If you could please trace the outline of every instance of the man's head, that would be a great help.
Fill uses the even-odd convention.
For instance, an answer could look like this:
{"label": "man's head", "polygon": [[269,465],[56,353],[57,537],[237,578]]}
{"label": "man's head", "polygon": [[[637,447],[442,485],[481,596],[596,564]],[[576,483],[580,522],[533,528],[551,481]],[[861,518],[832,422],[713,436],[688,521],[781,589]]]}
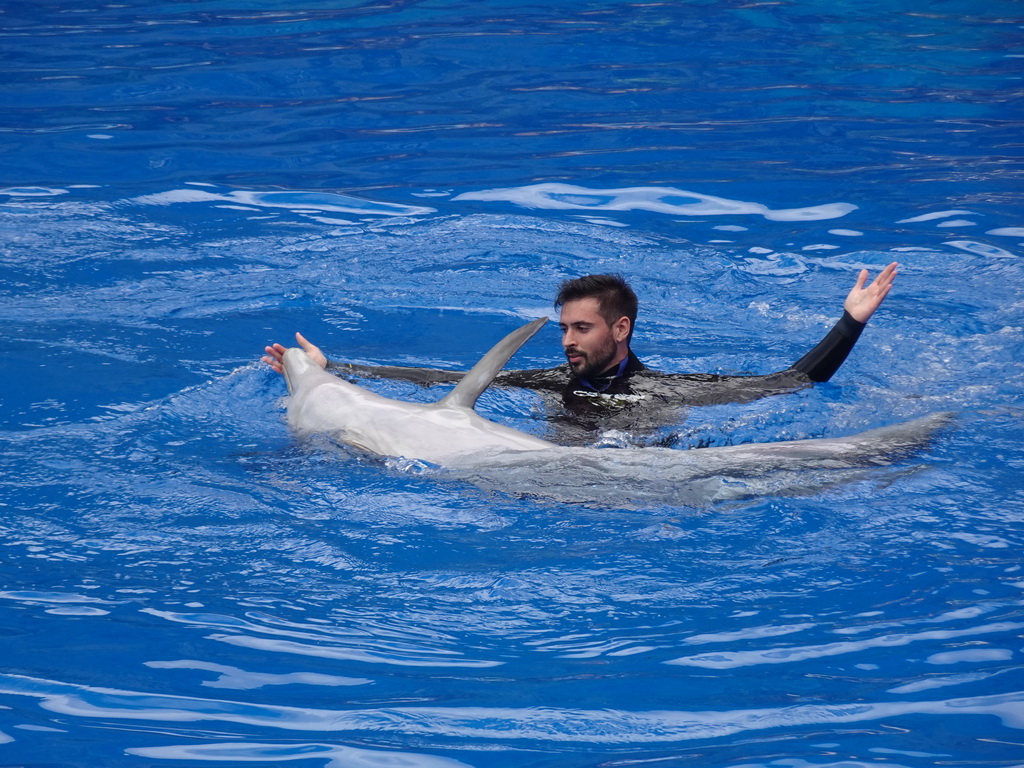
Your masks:
{"label": "man's head", "polygon": [[563,347],[570,365],[576,375],[586,377],[603,373],[627,356],[637,313],[638,302],[634,292],[620,275],[589,275],[562,283],[555,301],[555,308],[561,308],[560,323]]}

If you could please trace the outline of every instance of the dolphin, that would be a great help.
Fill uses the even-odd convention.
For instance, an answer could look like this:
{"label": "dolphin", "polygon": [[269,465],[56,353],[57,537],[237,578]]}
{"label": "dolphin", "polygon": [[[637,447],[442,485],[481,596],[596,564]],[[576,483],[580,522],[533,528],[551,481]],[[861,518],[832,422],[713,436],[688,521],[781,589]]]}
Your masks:
{"label": "dolphin", "polygon": [[288,423],[299,434],[326,433],[351,446],[378,455],[415,459],[446,467],[456,466],[475,454],[503,451],[545,451],[557,448],[555,444],[486,419],[473,410],[478,398],[515,352],[548,321],[545,317],[533,321],[512,332],[491,349],[463,378],[449,394],[435,404],[410,403],[383,397],[333,375],[318,366],[299,348],[287,349],[283,358],[283,368],[291,396],[287,409]]}
{"label": "dolphin", "polygon": [[751,496],[805,493],[862,475],[865,467],[885,466],[925,446],[938,428],[949,421],[951,414],[941,413],[844,437],[810,439],[681,450],[655,447],[633,448],[565,447],[487,419],[473,410],[478,398],[507,362],[549,320],[545,316],[524,325],[498,342],[442,400],[431,404],[411,403],[383,397],[325,371],[300,348],[287,349],[282,360],[289,393],[287,423],[298,436],[324,433],[363,452],[422,461],[441,468],[482,487],[576,502],[633,506],[645,503],[703,504]]}

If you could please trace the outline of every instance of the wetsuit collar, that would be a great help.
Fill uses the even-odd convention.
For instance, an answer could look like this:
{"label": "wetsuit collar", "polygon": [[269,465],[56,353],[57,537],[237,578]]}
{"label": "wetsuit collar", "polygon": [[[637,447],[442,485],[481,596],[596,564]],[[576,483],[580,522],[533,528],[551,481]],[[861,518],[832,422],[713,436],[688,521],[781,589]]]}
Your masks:
{"label": "wetsuit collar", "polygon": [[600,377],[603,381],[602,386],[597,386],[587,379],[581,377],[579,380],[582,385],[591,390],[599,392],[604,392],[610,387],[614,380],[623,375],[630,360],[628,353],[619,363],[614,374],[610,375],[603,375]]}

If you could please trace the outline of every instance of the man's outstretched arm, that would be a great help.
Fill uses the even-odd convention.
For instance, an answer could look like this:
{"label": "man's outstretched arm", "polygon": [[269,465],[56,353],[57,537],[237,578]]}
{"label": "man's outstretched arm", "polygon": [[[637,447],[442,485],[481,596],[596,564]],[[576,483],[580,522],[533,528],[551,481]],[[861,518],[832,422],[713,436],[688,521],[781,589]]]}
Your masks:
{"label": "man's outstretched arm", "polygon": [[[347,374],[367,378],[385,378],[410,381],[426,386],[433,384],[458,382],[462,377],[464,372],[433,369],[391,366],[368,366],[356,364],[329,362],[319,347],[310,342],[300,333],[296,333],[296,340],[300,347],[305,350],[312,360],[322,367],[343,375]],[[287,348],[277,342],[265,347],[265,354],[261,359],[278,373],[283,373],[283,356]]]}
{"label": "man's outstretched arm", "polygon": [[896,262],[890,264],[868,285],[868,270],[862,270],[844,303],[843,316],[818,344],[786,370],[764,375],[672,374],[664,374],[651,378],[655,387],[659,378],[671,381],[681,405],[705,405],[752,401],[763,397],[790,392],[815,382],[824,382],[830,379],[846,359],[860,336],[867,322],[891,290],[896,274]]}
{"label": "man's outstretched arm", "polygon": [[869,274],[866,269],[861,271],[854,286],[845,300],[843,316],[819,343],[789,369],[804,374],[813,382],[824,382],[830,379],[847,358],[860,336],[867,322],[881,304],[892,288],[896,275],[897,262],[892,262],[870,283],[866,285]]}
{"label": "man's outstretched arm", "polygon": [[[437,369],[396,366],[372,366],[349,363],[337,363],[328,361],[320,348],[310,342],[300,333],[296,333],[297,342],[318,365],[341,376],[350,376],[364,378],[383,378],[411,382],[424,386],[439,384],[457,383],[464,376],[466,372]],[[265,353],[261,360],[278,373],[283,373],[283,356],[287,348],[277,342],[265,347]],[[512,386],[529,386],[529,384],[517,381]]]}

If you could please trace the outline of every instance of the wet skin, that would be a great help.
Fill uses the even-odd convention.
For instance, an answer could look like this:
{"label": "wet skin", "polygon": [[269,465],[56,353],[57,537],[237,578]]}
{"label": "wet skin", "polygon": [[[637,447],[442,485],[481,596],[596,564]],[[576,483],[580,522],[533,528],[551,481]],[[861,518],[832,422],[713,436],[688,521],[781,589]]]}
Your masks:
{"label": "wet skin", "polygon": [[562,345],[568,362],[574,374],[584,378],[603,373],[615,366],[629,354],[628,340],[631,320],[623,316],[611,324],[600,314],[600,303],[595,297],[566,302],[562,307],[559,322],[562,334]]}

